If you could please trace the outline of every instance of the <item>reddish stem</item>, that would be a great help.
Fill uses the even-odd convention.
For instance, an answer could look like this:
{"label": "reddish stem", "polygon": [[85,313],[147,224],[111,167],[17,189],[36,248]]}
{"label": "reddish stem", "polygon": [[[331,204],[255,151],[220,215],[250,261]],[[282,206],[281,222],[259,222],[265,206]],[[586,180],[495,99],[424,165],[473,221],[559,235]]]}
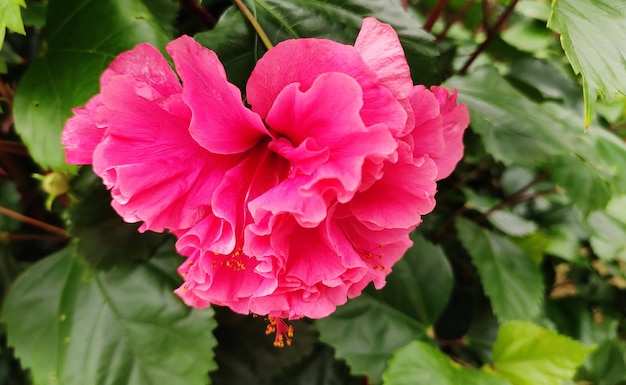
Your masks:
{"label": "reddish stem", "polygon": [[493,27],[489,28],[487,31],[487,36],[485,40],[472,54],[463,66],[459,71],[459,74],[465,75],[471,65],[476,59],[489,45],[497,35],[497,33],[502,27],[508,18],[512,13],[519,0],[513,0],[507,7],[497,20]]}
{"label": "reddish stem", "polygon": [[439,17],[448,4],[449,0],[438,0],[433,9],[429,13],[424,24],[423,29],[430,32],[436,21]]}
{"label": "reddish stem", "polygon": [[447,23],[444,28],[436,37],[436,41],[442,40],[447,34],[450,28],[457,22],[462,19],[469,10],[476,0],[468,0],[456,13]]}
{"label": "reddish stem", "polygon": [[0,214],[3,214],[25,223],[27,223],[45,230],[63,237],[68,237],[67,232],[63,229],[49,224],[33,218],[25,216],[19,213],[7,208],[0,206]]}

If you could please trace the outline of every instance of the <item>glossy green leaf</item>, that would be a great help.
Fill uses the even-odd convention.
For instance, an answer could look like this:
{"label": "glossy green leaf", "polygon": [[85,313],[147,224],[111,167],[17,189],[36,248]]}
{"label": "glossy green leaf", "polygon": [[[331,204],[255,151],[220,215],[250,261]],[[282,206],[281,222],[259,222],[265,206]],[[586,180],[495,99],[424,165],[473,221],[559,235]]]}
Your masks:
{"label": "glossy green leaf", "polygon": [[445,307],[451,294],[453,282],[452,270],[441,247],[433,245],[420,235],[413,236],[414,245],[407,252],[404,257],[393,266],[393,271],[387,278],[387,283],[383,290],[368,292],[373,296],[383,301],[425,325],[433,325]]}
{"label": "glossy green leaf", "polygon": [[585,127],[591,124],[595,102],[599,94],[604,96],[610,103],[617,91],[626,94],[626,34],[626,3],[622,0],[554,0],[552,4],[552,12],[548,23],[548,27],[561,34],[561,42],[572,67],[577,74],[582,73],[585,104]]}
{"label": "glossy green leaf", "polygon": [[426,384],[449,385],[510,385],[507,381],[476,369],[465,368],[457,365],[447,356],[437,349],[421,341],[415,341],[397,350],[389,363],[389,368],[384,372],[383,379],[385,385],[403,385]]}
{"label": "glossy green leaf", "polygon": [[148,262],[125,269],[115,269],[105,273],[91,271],[75,250],[75,245],[71,245],[32,266],[16,280],[6,300],[2,313],[2,321],[7,324],[8,341],[25,367],[30,368],[35,385],[51,384],[76,385],[122,384],[137,385],[206,384],[208,380],[207,372],[215,368],[212,350],[216,342],[211,330],[215,327],[212,310],[198,310],[187,307],[171,292],[180,283],[171,276],[181,258],[171,252],[160,253]]}
{"label": "glossy green leaf", "polygon": [[498,336],[493,348],[493,362],[491,367],[496,374],[508,380],[513,385],[562,385],[563,381],[573,377],[577,368],[594,348],[585,346],[574,340],[528,322],[510,322],[501,326]]}
{"label": "glossy green leaf", "polygon": [[456,223],[459,238],[472,259],[472,263],[476,266],[485,292],[490,299],[494,312],[500,321],[504,321],[520,319],[525,320],[530,320],[537,316],[541,308],[544,287],[541,275],[537,266],[527,254],[505,237],[481,228],[467,219],[459,218]]}
{"label": "glossy green leaf", "polygon": [[[342,1],[339,7],[335,0],[251,0],[246,3],[274,44],[287,39],[306,37],[326,38],[352,45],[360,29],[362,17],[374,16],[382,22],[391,24],[398,33],[410,66],[414,83],[431,85],[439,82],[438,66],[435,58],[438,54],[432,37],[421,29],[419,20],[410,12],[406,12],[402,7],[401,2],[383,2],[376,0],[354,0]],[[196,39],[202,44],[216,51],[220,58],[224,63],[231,81],[242,87],[257,60],[263,53],[262,44],[237,9],[233,7],[225,12],[214,30],[197,34]]]}
{"label": "glossy green leaf", "polygon": [[118,53],[132,48],[140,42],[149,42],[162,49],[170,38],[163,25],[150,11],[142,0],[51,0],[48,5],[47,24],[48,49],[45,55],[33,62],[24,76],[16,92],[14,110],[16,128],[35,160],[43,167],[68,170],[73,168],[65,165],[65,155],[60,142],[60,135],[66,119],[70,117],[72,108],[82,105],[92,96],[98,92],[99,77],[108,64]]}
{"label": "glossy green leaf", "polygon": [[414,319],[386,303],[367,294],[363,294],[340,307],[328,317],[316,321],[316,327],[320,333],[320,340],[335,348],[337,358],[345,360],[351,369],[352,375],[366,375],[371,384],[380,384],[382,375],[388,360],[396,349],[415,339],[426,339],[426,327]]}
{"label": "glossy green leaf", "polygon": [[565,147],[567,132],[563,132],[560,122],[541,110],[540,106],[530,100],[506,82],[493,67],[481,67],[464,77],[457,76],[450,79],[446,82],[447,86],[458,89],[460,100],[466,104],[470,110],[471,126],[474,131],[480,135],[487,151],[496,159],[506,164],[531,165],[547,161],[557,154],[571,151]]}

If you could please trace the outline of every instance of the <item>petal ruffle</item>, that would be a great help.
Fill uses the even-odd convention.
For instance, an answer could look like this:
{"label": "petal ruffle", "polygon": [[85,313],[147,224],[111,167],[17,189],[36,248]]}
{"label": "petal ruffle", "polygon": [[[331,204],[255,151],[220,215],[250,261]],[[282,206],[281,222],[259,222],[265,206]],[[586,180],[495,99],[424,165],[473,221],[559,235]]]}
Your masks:
{"label": "petal ruffle", "polygon": [[96,114],[97,110],[102,104],[100,100],[100,95],[96,95],[83,107],[73,109],[74,116],[67,121],[61,137],[61,141],[64,147],[66,155],[66,162],[70,164],[85,165],[93,163],[93,154],[97,146],[102,140],[104,134],[104,130],[96,126]]}
{"label": "petal ruffle", "polygon": [[367,226],[376,229],[410,229],[416,227],[421,221],[421,216],[427,214],[433,210],[435,206],[436,182],[437,168],[433,160],[428,157],[419,158],[414,160],[407,145],[403,145],[399,161],[395,163],[386,163],[383,171],[385,176],[375,183],[368,189],[355,195],[351,201],[345,204],[342,209],[350,212]]}
{"label": "petal ruffle", "polygon": [[[384,125],[366,127],[359,116],[362,102],[360,85],[353,79],[341,73],[328,73],[319,76],[307,91],[301,91],[296,83],[290,84],[279,94],[266,119],[267,123],[275,134],[280,137],[278,145],[269,146],[291,160],[292,167],[289,177],[276,188],[268,191],[250,204],[250,209],[257,222],[266,211],[275,214],[285,212],[293,214],[301,225],[308,227],[315,226],[326,217],[326,204],[336,199],[344,203],[353,197],[360,186],[365,159],[381,162],[395,154],[397,143]],[[305,153],[296,149],[308,140],[314,142],[316,153],[326,149],[327,156],[320,158],[318,154],[315,170],[310,166],[311,158],[309,150],[301,159],[294,155]],[[285,138],[292,142],[292,148],[285,142]]]}
{"label": "petal ruffle", "polygon": [[360,114],[366,126],[385,124],[395,137],[405,130],[407,121],[407,113],[402,105],[387,88],[380,84],[377,77],[367,65],[354,47],[323,39],[295,39],[281,42],[265,54],[257,63],[247,84],[247,98],[253,110],[265,119],[268,115],[278,95],[290,84],[298,82],[300,91],[306,92],[320,75],[334,72],[343,74],[355,80],[361,86],[363,105]]}
{"label": "petal ruffle", "polygon": [[457,104],[457,91],[450,92],[448,88],[437,86],[432,86],[431,90],[440,104],[440,108],[442,119],[442,129],[445,146],[444,152],[440,157],[435,159],[439,171],[437,177],[438,181],[450,175],[458,163],[462,159],[464,150],[463,141],[463,135],[465,130],[469,124],[469,113],[467,107],[463,104]]}
{"label": "petal ruffle", "polygon": [[238,88],[227,81],[225,71],[215,53],[201,46],[194,40],[187,36],[183,36],[168,45],[168,51],[173,58],[178,72],[184,84],[183,99],[192,111],[192,117],[189,130],[193,138],[202,146],[211,152],[221,154],[232,154],[244,152],[254,146],[267,132],[259,116],[245,107],[242,102],[241,94]]}
{"label": "petal ruffle", "polygon": [[376,75],[380,83],[390,90],[395,97],[399,99],[406,98],[412,90],[413,85],[408,64],[402,47],[395,31],[390,25],[382,23],[370,17],[363,20],[362,27],[358,35],[354,45],[356,51],[360,54],[364,61]]}

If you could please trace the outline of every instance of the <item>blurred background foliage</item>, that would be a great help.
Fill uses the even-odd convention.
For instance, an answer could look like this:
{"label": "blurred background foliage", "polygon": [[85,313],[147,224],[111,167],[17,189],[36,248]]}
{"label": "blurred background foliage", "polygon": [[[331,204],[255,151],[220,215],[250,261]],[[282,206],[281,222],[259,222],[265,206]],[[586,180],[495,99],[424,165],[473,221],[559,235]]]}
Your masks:
{"label": "blurred background foliage", "polygon": [[219,54],[231,82],[242,88],[264,47],[238,9],[227,0],[25,0],[0,0],[0,283],[2,311],[0,333],[0,385],[47,384],[275,384],[330,385],[341,384],[626,385],[626,97],[626,4],[621,0],[253,0],[244,1],[274,43],[297,37],[321,37],[352,44],[366,15],[393,25],[400,37],[416,84],[442,84],[455,89],[471,111],[471,126],[465,136],[466,155],[452,176],[438,184],[437,207],[414,232],[414,246],[393,270],[383,291],[369,289],[323,320],[296,320],[293,346],[275,349],[262,317],[242,316],[223,308],[187,309],[171,291],[181,283],[175,268],[180,262],[169,235],[137,232],[137,226],[125,224],[110,208],[110,196],[89,168],[66,166],[58,136],[73,107],[84,104],[98,89],[98,76],[117,54],[147,41],[161,49],[174,37],[187,33]]}

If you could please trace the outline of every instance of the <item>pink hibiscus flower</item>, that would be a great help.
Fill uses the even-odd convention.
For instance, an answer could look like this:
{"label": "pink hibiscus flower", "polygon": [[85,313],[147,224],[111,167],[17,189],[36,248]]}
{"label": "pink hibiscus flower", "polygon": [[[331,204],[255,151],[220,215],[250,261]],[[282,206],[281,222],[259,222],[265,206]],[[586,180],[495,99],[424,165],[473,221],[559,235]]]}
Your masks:
{"label": "pink hibiscus flower", "polygon": [[238,88],[227,81],[224,68],[215,54],[185,35],[171,42],[167,48],[175,65],[175,73],[157,49],[144,43],[116,58],[101,77],[101,91],[69,118],[62,136],[69,164],[90,164],[111,191],[113,208],[128,222],[142,222],[141,231],[172,231],[177,237],[176,249],[188,259],[178,269],[185,282],[176,292],[189,306],[225,305],[240,313],[253,313],[278,318],[325,317],[351,297],[357,296],[371,282],[380,289],[392,267],[411,245],[409,234],[435,206],[436,181],[449,175],[463,154],[462,135],[469,122],[467,108],[456,103],[456,95],[441,87],[413,86],[399,38],[390,26],[367,17],[354,46],[323,39],[290,39],[269,50],[258,62],[246,86],[247,108]]}

